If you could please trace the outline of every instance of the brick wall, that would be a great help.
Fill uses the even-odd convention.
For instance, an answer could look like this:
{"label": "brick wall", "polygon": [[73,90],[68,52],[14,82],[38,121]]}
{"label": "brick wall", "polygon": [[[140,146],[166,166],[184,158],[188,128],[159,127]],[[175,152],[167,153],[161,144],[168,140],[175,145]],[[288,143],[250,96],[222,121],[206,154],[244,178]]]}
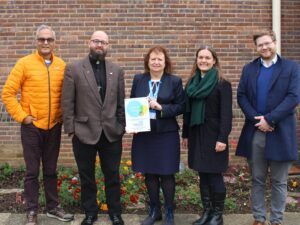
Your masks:
{"label": "brick wall", "polygon": [[[121,65],[126,70],[126,92],[128,96],[134,74],[138,73],[143,71],[143,56],[150,47],[159,44],[168,48],[175,67],[175,73],[186,82],[191,69],[196,49],[203,43],[210,44],[215,48],[219,55],[223,72],[232,82],[234,94],[234,119],[230,142],[232,163],[242,162],[233,155],[243,121],[243,116],[236,103],[236,89],[239,79],[242,66],[256,56],[251,36],[253,32],[264,27],[272,28],[271,0],[239,0],[235,1],[223,0],[134,0],[129,1],[121,0],[46,0],[31,0],[27,1],[9,0],[0,2],[0,92],[10,70],[18,58],[30,53],[34,50],[34,35],[37,26],[41,24],[51,25],[57,34],[57,43],[56,54],[60,56],[67,62],[83,57],[88,53],[87,41],[94,30],[102,29],[110,35],[111,48],[109,58]],[[300,62],[300,38],[299,28],[300,0],[282,0],[282,54]],[[19,133],[19,125],[13,122],[5,113],[5,109],[1,105],[0,140],[0,162],[9,162],[16,165],[23,162]],[[66,165],[73,165],[74,161],[70,141],[67,137],[63,136],[59,163]],[[130,158],[131,135],[124,135],[124,157]],[[182,158],[186,160],[186,150],[182,148]]]}

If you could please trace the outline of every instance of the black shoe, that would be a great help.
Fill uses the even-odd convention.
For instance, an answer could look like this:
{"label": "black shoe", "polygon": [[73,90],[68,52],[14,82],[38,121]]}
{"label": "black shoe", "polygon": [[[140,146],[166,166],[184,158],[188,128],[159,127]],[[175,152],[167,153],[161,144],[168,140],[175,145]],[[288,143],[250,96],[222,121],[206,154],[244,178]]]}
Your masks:
{"label": "black shoe", "polygon": [[163,220],[162,219],[162,215],[160,207],[152,206],[150,206],[150,209],[149,214],[141,223],[141,225],[152,225],[157,221]]}
{"label": "black shoe", "polygon": [[82,221],[81,225],[93,225],[93,224],[97,219],[97,215],[95,216],[90,215],[86,215],[85,219]]}
{"label": "black shoe", "polygon": [[112,225],[124,225],[124,222],[121,216],[122,215],[113,214],[111,215],[109,215],[111,222],[112,220]]}

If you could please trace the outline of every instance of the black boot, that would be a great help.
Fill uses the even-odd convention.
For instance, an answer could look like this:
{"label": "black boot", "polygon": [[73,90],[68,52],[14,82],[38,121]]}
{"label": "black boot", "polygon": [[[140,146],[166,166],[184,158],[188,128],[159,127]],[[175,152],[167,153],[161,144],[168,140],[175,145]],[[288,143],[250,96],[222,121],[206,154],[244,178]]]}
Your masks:
{"label": "black boot", "polygon": [[226,195],[226,192],[223,192],[219,193],[215,192],[214,194],[213,192],[213,199],[212,203],[213,207],[213,211],[210,220],[203,225],[224,225],[223,221],[223,217],[224,203]]}
{"label": "black boot", "polygon": [[212,210],[212,203],[210,195],[210,191],[208,187],[206,188],[202,188],[200,189],[202,205],[203,207],[203,212],[201,217],[197,220],[192,223],[192,225],[203,225],[211,218]]}
{"label": "black boot", "polygon": [[141,225],[152,225],[157,221],[162,220],[162,215],[160,207],[156,206],[150,206],[150,209],[149,214],[141,223]]}
{"label": "black boot", "polygon": [[174,225],[174,218],[173,209],[171,208],[165,208],[165,217],[164,224],[162,225]]}

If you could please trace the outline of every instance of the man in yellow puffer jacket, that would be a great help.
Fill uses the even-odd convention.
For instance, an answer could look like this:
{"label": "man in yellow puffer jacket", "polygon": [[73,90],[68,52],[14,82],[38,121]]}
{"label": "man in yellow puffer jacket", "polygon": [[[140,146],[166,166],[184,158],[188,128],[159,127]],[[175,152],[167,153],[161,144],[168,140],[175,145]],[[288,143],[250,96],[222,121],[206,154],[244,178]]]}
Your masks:
{"label": "man in yellow puffer jacket", "polygon": [[[47,216],[56,218],[62,221],[72,221],[73,215],[65,213],[58,203],[57,180],[56,169],[61,137],[61,128],[62,124],[60,103],[61,99],[61,94],[65,65],[64,61],[53,54],[55,42],[55,33],[50,26],[42,25],[37,29],[36,36],[36,44],[37,48],[36,52],[20,59],[16,64],[9,75],[3,89],[2,98],[7,110],[15,120],[21,124],[21,138],[24,158],[26,166],[26,173],[24,183],[24,190],[27,215],[26,224],[37,225],[38,198],[39,188],[38,177],[39,175],[40,161],[42,161],[43,167],[43,180],[45,192],[47,212]],[[21,97],[19,102],[17,96],[19,91],[21,91]]]}

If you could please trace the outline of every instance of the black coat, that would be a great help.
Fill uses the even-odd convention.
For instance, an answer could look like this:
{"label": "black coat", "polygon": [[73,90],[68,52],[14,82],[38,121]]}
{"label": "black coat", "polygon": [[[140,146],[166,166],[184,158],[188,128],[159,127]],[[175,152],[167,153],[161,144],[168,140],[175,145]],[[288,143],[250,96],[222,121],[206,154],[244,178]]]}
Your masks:
{"label": "black coat", "polygon": [[[182,138],[188,138],[188,164],[190,168],[199,172],[214,173],[218,173],[225,172],[228,166],[228,139],[232,126],[232,91],[231,84],[227,81],[224,80],[219,82],[207,98],[205,106],[205,119],[203,124],[189,127],[188,122],[184,118]],[[216,152],[215,147],[217,141],[227,144],[226,150],[221,152]]]}

